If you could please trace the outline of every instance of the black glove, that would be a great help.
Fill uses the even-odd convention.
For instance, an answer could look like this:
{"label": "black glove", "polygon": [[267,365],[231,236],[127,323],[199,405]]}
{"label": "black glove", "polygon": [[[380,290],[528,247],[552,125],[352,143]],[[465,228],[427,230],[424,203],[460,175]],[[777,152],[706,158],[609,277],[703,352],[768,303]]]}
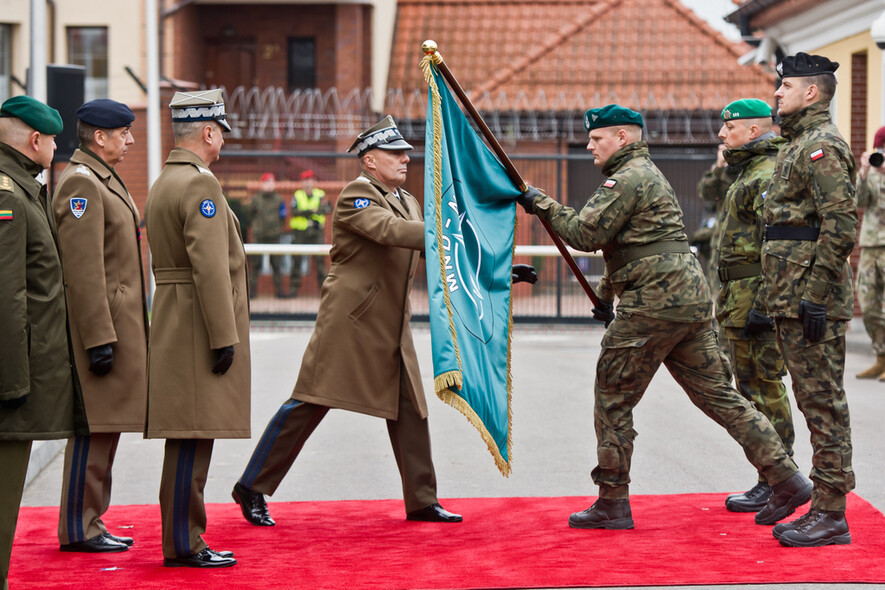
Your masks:
{"label": "black glove", "polygon": [[810,342],[817,342],[823,337],[826,325],[826,306],[821,304],[817,304],[804,300],[800,300],[799,309],[799,319],[803,321],[803,336]]}
{"label": "black glove", "polygon": [[110,344],[106,344],[88,349],[90,360],[89,370],[98,376],[104,376],[112,370],[113,366],[113,351]]}
{"label": "black glove", "polygon": [[533,203],[537,197],[543,196],[540,191],[531,185],[527,185],[527,189],[516,198],[517,203],[521,205],[527,213],[532,214],[533,212]]}
{"label": "black glove", "polygon": [[538,276],[533,266],[524,264],[514,264],[512,267],[512,283],[515,284],[521,282],[527,282],[534,285],[538,280]]}
{"label": "black glove", "polygon": [[0,400],[0,408],[8,410],[15,410],[23,406],[26,402],[28,398],[28,394],[27,394],[18,398],[5,400]]}
{"label": "black glove", "polygon": [[773,319],[755,309],[751,309],[748,315],[745,326],[743,330],[743,334],[744,338],[767,331],[773,330],[775,326]]}
{"label": "black glove", "polygon": [[229,345],[212,351],[216,354],[216,360],[212,368],[212,373],[219,375],[223,375],[228,371],[232,364],[234,356],[234,345]]}
{"label": "black glove", "polygon": [[598,303],[591,311],[594,319],[604,323],[606,329],[615,318],[615,314],[613,310],[613,302],[608,302],[600,299]]}

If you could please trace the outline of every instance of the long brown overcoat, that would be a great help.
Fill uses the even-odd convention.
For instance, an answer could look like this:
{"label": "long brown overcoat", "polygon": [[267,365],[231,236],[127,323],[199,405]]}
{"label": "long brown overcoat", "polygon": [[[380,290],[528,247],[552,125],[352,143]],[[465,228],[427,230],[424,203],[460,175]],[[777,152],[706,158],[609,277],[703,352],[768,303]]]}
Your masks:
{"label": "long brown overcoat", "polygon": [[400,189],[400,200],[386,185],[364,172],[359,178],[346,186],[339,197],[332,219],[332,243],[330,272],[323,285],[316,326],[305,353],[292,398],[329,407],[346,409],[387,419],[397,419],[402,369],[406,372],[404,384],[415,408],[422,418],[427,416],[427,407],[409,324],[410,314],[409,293],[424,242],[424,227],[420,205],[414,197]]}
{"label": "long brown overcoat", "polygon": [[[75,361],[82,386],[90,432],[140,432],[144,430],[147,390],[147,361],[148,321],[140,246],[139,213],[126,188],[105,163],[91,153],[77,149],[61,176],[52,201],[66,283],[66,295]],[[87,349],[111,343],[113,352],[113,368],[106,376],[98,376],[89,370],[90,356]]]}
{"label": "long brown overcoat", "polygon": [[[183,148],[174,148],[170,154],[163,170],[149,192],[144,215],[156,285],[152,308],[149,355],[147,438],[248,438],[250,434],[250,380],[249,309],[245,253],[238,221],[226,202],[219,182],[196,154]],[[210,371],[216,359],[213,350],[231,345],[236,349],[233,364],[225,375],[217,375]]]}
{"label": "long brown overcoat", "polygon": [[81,395],[70,351],[62,269],[45,187],[34,179],[43,168],[10,146],[0,143],[0,266],[2,273],[0,280],[0,400],[12,400],[27,396],[25,404],[17,409],[0,408],[0,440],[21,440],[56,439],[88,434]]}

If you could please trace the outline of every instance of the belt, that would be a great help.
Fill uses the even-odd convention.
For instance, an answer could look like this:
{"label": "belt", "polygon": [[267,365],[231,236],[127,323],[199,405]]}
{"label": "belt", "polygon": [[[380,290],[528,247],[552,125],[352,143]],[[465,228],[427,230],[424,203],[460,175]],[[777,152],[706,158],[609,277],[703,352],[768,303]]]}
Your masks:
{"label": "belt", "polygon": [[810,241],[817,241],[819,233],[819,228],[804,226],[777,226],[765,225],[764,240],[787,240]]}
{"label": "belt", "polygon": [[661,241],[645,245],[630,247],[626,247],[615,251],[611,258],[606,261],[606,269],[609,275],[629,263],[642,258],[654,255],[668,253],[691,253],[690,247],[687,241]]}
{"label": "belt", "polygon": [[176,268],[158,268],[154,270],[155,279],[157,285],[168,284],[178,284],[193,283],[193,269],[190,267],[180,267]]}
{"label": "belt", "polygon": [[721,282],[731,281],[760,275],[762,271],[761,263],[751,263],[747,264],[739,265],[728,267],[718,267],[718,275]]}

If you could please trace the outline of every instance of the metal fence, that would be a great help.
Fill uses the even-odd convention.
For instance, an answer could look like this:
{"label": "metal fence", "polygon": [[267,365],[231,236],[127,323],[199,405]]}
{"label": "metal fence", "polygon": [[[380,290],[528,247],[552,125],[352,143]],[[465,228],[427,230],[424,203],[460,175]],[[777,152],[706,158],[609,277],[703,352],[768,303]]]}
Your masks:
{"label": "metal fence", "polygon": [[[241,221],[248,243],[249,201],[259,186],[258,177],[265,172],[273,172],[278,180],[278,191],[288,203],[294,189],[300,186],[299,173],[308,168],[314,171],[318,183],[333,204],[344,185],[359,174],[358,161],[350,154],[319,152],[286,152],[226,151],[213,168]],[[591,315],[590,301],[555,250],[540,222],[517,207],[516,254],[513,262],[533,264],[541,278],[536,285],[517,284],[514,288],[514,319],[518,321],[586,321]],[[263,267],[251,308],[254,319],[310,319],[315,317],[319,301],[319,287],[316,280],[316,263],[327,265],[328,247],[278,244],[248,244],[249,262]],[[511,158],[526,181],[540,188],[561,202],[579,210],[603,179],[584,146],[575,146],[564,154],[510,154]],[[715,159],[715,148],[703,146],[696,148],[652,148],[652,158],[668,179],[679,197],[688,236],[702,223],[704,206],[696,191],[697,182]],[[277,297],[274,292],[266,256],[283,256],[283,284],[288,284],[287,271],[294,262],[293,255],[299,255],[301,266],[310,257],[309,270],[296,297]],[[426,276],[422,267],[414,280],[411,300],[413,317],[420,320],[428,315]],[[423,202],[423,151],[409,152],[412,162],[405,188]],[[602,273],[604,263],[599,256],[577,255],[578,265],[594,288]],[[331,227],[326,224],[326,243],[331,240]]]}

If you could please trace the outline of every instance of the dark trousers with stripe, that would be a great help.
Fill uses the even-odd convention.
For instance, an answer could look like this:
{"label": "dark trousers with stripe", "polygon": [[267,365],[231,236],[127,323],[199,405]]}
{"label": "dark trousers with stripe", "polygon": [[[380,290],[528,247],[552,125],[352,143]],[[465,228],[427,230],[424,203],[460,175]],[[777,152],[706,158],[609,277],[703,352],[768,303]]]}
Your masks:
{"label": "dark trousers with stripe", "polygon": [[[288,472],[308,438],[329,411],[328,407],[290,399],[283,404],[268,424],[240,480],[242,485],[256,492],[272,495]],[[401,394],[399,400],[398,419],[386,421],[392,448],[401,476],[406,512],[417,510],[437,502],[437,489],[436,478],[431,456],[430,439],[427,419],[419,416],[407,395]]]}
{"label": "dark trousers with stripe", "polygon": [[112,481],[112,468],[121,433],[93,433],[91,436],[68,438],[64,459],[58,531],[58,538],[61,545],[86,541],[108,531],[102,519],[110,504]]}
{"label": "dark trousers with stripe", "polygon": [[15,531],[31,449],[32,441],[7,441],[0,441],[0,466],[2,466],[2,476],[0,476],[0,577],[2,577],[2,590],[8,590],[8,576],[11,554]]}
{"label": "dark trousers with stripe", "polygon": [[205,532],[207,521],[204,500],[204,492],[214,441],[213,439],[166,439],[159,498],[162,526],[162,547],[164,558],[182,557],[198,553],[207,547],[201,535]]}

